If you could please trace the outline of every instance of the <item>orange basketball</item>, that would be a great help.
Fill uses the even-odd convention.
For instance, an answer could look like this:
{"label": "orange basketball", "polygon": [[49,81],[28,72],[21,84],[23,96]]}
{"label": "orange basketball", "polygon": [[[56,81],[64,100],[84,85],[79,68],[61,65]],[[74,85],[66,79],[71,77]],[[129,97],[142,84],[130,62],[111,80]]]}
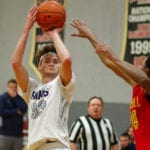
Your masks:
{"label": "orange basketball", "polygon": [[55,28],[59,28],[63,27],[64,24],[66,19],[66,13],[64,7],[58,2],[51,0],[53,1],[46,1],[40,4],[38,8],[38,12],[36,18],[36,20],[39,25],[43,30],[48,31],[46,30],[51,30]]}

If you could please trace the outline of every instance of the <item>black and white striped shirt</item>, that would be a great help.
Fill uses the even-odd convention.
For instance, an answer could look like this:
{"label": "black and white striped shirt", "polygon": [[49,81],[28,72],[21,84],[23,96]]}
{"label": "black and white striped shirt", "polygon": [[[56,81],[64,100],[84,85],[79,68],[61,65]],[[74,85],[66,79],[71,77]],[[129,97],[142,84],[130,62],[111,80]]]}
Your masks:
{"label": "black and white striped shirt", "polygon": [[75,143],[77,144],[78,142],[79,150],[109,150],[111,149],[111,145],[116,144],[118,143],[116,134],[112,125],[112,124],[109,119],[105,118],[102,117],[100,120],[96,120],[89,116],[82,116],[75,122],[74,122],[71,128],[70,135],[70,141]]}

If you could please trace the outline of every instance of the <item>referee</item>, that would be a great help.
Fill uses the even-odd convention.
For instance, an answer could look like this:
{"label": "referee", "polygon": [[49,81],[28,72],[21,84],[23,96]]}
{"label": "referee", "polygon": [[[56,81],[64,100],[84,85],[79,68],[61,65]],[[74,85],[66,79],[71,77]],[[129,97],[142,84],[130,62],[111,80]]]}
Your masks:
{"label": "referee", "polygon": [[79,117],[72,125],[70,133],[71,150],[118,150],[118,141],[113,127],[112,124],[109,119],[102,117],[103,107],[103,102],[102,98],[94,96],[95,97],[90,98],[88,104],[88,115]]}

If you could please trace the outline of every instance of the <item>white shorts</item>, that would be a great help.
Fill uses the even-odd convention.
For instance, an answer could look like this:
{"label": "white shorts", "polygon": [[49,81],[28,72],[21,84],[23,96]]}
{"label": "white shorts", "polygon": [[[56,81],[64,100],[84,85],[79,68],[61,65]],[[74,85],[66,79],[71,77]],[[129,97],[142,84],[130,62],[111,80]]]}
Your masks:
{"label": "white shorts", "polygon": [[42,149],[45,150],[71,150],[67,148],[51,148],[49,149]]}
{"label": "white shorts", "polygon": [[72,150],[69,148],[64,148],[66,147],[58,142],[54,142],[52,143],[47,143],[43,145],[36,149],[37,150]]}
{"label": "white shorts", "polygon": [[66,148],[46,148],[42,147],[37,149],[38,150],[70,150],[72,149]]}

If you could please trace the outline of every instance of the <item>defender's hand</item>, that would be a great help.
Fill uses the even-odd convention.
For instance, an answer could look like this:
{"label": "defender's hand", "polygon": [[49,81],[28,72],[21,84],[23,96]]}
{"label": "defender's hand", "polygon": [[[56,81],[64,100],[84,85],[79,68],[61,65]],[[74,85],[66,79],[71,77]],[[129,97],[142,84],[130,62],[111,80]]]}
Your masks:
{"label": "defender's hand", "polygon": [[92,35],[93,34],[87,26],[84,21],[82,21],[78,19],[74,19],[71,21],[71,25],[78,30],[78,33],[74,33],[70,35],[73,36],[85,38],[90,38]]}

